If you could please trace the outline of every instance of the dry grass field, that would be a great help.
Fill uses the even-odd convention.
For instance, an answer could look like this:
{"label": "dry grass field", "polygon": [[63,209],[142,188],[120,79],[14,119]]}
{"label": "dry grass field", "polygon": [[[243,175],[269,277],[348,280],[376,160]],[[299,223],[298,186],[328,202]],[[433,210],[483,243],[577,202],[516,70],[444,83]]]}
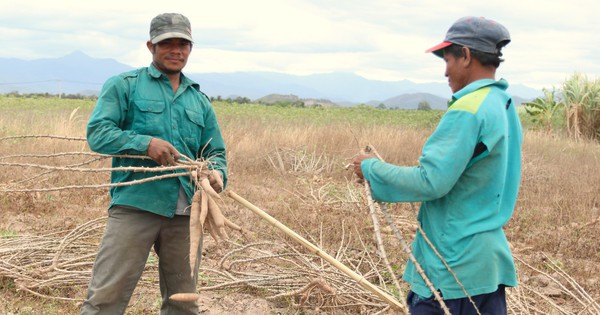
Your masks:
{"label": "dry grass field", "polygon": [[[217,103],[215,107],[228,148],[230,182],[228,187],[381,288],[403,300],[407,287],[401,281],[398,289],[378,253],[363,187],[355,183],[352,173],[344,167],[365,145],[370,144],[389,162],[412,165],[416,163],[422,146],[442,113],[365,109],[327,109],[289,108]],[[84,141],[53,138],[8,138],[19,135],[52,135],[82,139],[93,101],[0,98],[0,314],[76,314],[85,291],[108,203],[107,188],[78,188],[44,191],[38,190],[74,186],[92,186],[109,183],[109,172],[77,172],[73,169],[109,167],[109,160],[75,153],[90,152]],[[522,186],[515,214],[505,229],[518,264],[520,287],[509,290],[509,314],[597,314],[600,290],[600,144],[574,141],[528,129],[525,133]],[[244,234],[229,231],[230,241],[217,245],[210,237],[206,237],[199,285],[202,314],[393,314],[383,302],[356,285],[353,281],[248,210],[226,197],[223,203],[226,216],[244,228]],[[131,301],[127,314],[158,314],[160,305],[156,275],[156,257],[151,254],[146,271]],[[381,232],[391,267],[400,276],[407,258],[384,218],[380,216]],[[406,240],[411,241],[415,231],[415,215],[409,203],[386,206]],[[41,169],[38,165],[61,166],[68,169]],[[335,295],[327,290],[327,286],[335,287]]]}

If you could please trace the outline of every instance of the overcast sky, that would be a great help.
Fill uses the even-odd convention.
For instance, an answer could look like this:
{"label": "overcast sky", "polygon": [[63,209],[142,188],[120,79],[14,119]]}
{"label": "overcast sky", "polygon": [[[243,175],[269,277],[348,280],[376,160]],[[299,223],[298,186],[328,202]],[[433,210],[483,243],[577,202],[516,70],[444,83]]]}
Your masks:
{"label": "overcast sky", "polygon": [[145,45],[148,35],[150,20],[161,12],[181,12],[191,20],[195,44],[185,72],[207,72],[270,71],[302,75],[340,71],[355,73],[369,79],[382,80],[411,80],[417,82],[445,82],[443,61],[423,51],[442,41],[449,26],[460,17],[468,15],[481,16],[498,21],[509,29],[513,41],[504,49],[505,61],[496,74],[513,82],[539,88],[557,87],[574,72],[582,72],[592,79],[600,78],[600,0],[569,1],[561,0],[532,1],[524,0],[483,1],[467,0],[440,1],[428,0],[251,0],[179,0],[175,1],[81,0],[0,0],[0,57],[31,59],[61,57],[77,50],[95,58],[111,58],[134,67],[147,66],[152,58]]}

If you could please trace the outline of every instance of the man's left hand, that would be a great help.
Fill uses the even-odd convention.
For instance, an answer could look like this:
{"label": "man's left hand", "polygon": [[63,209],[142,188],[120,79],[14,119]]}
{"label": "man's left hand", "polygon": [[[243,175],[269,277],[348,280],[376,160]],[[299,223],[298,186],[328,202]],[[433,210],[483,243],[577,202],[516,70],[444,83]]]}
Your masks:
{"label": "man's left hand", "polygon": [[220,193],[223,189],[223,181],[222,176],[220,171],[216,170],[211,170],[210,174],[208,176],[209,181],[212,188],[218,193]]}

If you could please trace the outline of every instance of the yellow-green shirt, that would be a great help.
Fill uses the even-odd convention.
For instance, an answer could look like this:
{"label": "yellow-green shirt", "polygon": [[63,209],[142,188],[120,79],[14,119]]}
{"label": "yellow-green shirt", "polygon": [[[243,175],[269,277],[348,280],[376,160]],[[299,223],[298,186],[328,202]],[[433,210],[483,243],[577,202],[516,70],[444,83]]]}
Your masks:
{"label": "yellow-green shirt", "polygon": [[[500,284],[511,286],[517,286],[515,266],[503,228],[512,215],[517,198],[521,172],[521,157],[522,129],[515,106],[506,91],[508,84],[505,80],[484,79],[473,82],[454,94],[448,110],[433,133],[424,145],[418,167],[400,167],[374,159],[363,160],[361,166],[364,176],[371,184],[373,197],[377,200],[388,202],[422,201],[418,217],[419,225],[456,274],[470,296],[495,292]],[[414,255],[437,290],[441,291],[444,299],[464,298],[465,294],[453,277],[421,235],[418,232],[411,248]],[[411,291],[428,298],[432,294],[413,264],[408,262],[403,278],[411,284]]]}

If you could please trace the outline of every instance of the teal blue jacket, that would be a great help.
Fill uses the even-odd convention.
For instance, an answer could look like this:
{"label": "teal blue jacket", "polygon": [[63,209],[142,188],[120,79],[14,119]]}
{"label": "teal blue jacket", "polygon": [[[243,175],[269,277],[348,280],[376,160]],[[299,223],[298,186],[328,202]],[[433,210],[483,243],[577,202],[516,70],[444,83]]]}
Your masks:
{"label": "teal blue jacket", "polygon": [[[515,106],[506,92],[508,84],[505,80],[484,79],[473,82],[453,95],[448,109],[434,132],[426,142],[419,160],[419,167],[400,167],[374,159],[363,160],[361,167],[365,178],[371,185],[374,199],[386,202],[421,202],[418,220],[422,229],[455,273],[470,296],[494,292],[500,284],[517,286],[515,266],[503,228],[511,216],[516,203],[521,173],[521,157],[522,129]],[[418,232],[411,247],[414,255],[437,290],[442,292],[444,299],[464,298],[465,294],[450,273]],[[433,294],[416,271],[414,264],[408,262],[403,278],[411,284],[411,290],[425,298]]]}
{"label": "teal blue jacket", "polygon": [[[213,168],[221,171],[225,185],[227,181],[227,168],[224,142],[215,113],[207,97],[199,89],[199,85],[182,74],[180,86],[175,94],[168,78],[153,66],[149,66],[121,74],[108,79],[102,89],[87,126],[87,139],[91,150],[104,154],[112,154],[146,155],[151,138],[159,138],[170,143],[181,153],[192,159],[203,158],[214,162]],[[171,218],[176,210],[179,190],[182,186],[190,202],[193,195],[193,189],[189,176],[177,177],[128,186],[110,188],[111,203],[109,207],[116,205],[130,206]],[[130,172],[114,171],[111,175],[111,183],[120,183],[142,179],[164,173],[148,172]],[[158,167],[155,161],[129,158],[113,158],[112,167]]]}

